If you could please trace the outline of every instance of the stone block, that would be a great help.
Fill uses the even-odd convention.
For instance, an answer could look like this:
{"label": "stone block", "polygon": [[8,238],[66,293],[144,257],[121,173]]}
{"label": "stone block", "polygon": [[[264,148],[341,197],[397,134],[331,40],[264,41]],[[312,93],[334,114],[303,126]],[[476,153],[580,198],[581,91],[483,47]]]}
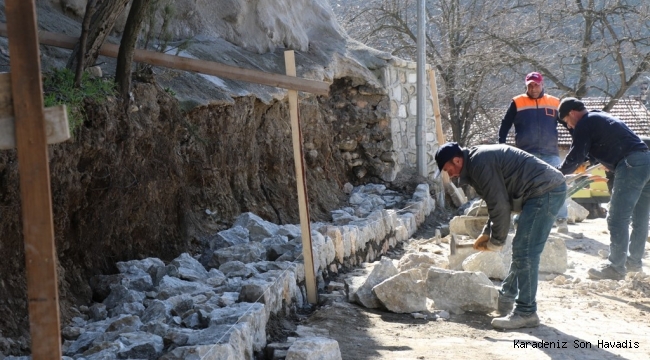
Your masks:
{"label": "stone block", "polygon": [[483,229],[489,218],[488,216],[464,216],[457,216],[452,219],[449,224],[449,229],[452,234],[464,235],[468,235],[470,238],[475,239],[481,235]]}
{"label": "stone block", "polygon": [[498,296],[498,292],[486,275],[480,272],[453,271],[435,268],[431,267],[428,271],[426,283],[427,292],[427,296],[434,301],[435,308],[441,310],[446,310],[452,313],[458,314],[468,311],[480,313],[489,313],[496,309]]}

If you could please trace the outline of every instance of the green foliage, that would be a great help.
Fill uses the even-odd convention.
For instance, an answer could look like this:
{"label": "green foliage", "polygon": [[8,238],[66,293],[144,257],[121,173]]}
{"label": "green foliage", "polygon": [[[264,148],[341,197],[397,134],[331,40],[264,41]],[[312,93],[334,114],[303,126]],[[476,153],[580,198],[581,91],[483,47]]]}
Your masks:
{"label": "green foliage", "polygon": [[166,87],[165,86],[164,91],[168,93],[172,96],[176,96],[176,92],[174,91],[169,87]]}
{"label": "green foliage", "polygon": [[80,88],[75,88],[74,83],[75,74],[70,70],[66,68],[55,69],[45,74],[43,79],[44,99],[44,106],[48,107],[63,104],[67,104],[67,109],[70,132],[74,137],[75,130],[83,123],[85,117],[83,103],[84,99],[89,98],[101,102],[105,100],[107,96],[114,95],[115,93],[113,81],[91,77],[86,71],[83,75]]}

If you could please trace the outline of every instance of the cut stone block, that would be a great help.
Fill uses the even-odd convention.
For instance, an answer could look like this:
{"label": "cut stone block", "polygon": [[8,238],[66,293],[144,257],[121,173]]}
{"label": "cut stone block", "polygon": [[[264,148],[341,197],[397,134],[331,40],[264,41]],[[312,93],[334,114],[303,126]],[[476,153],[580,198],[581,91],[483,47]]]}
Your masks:
{"label": "cut stone block", "polygon": [[466,311],[481,313],[488,313],[494,311],[497,306],[498,292],[486,275],[480,272],[451,271],[431,267],[428,272],[426,284],[427,292],[428,297],[434,301],[434,305],[436,309],[445,310],[456,314],[460,314]]}
{"label": "cut stone block", "polygon": [[450,222],[449,227],[451,233],[461,235],[467,235],[474,239],[481,235],[484,227],[487,222],[489,218],[486,216],[463,216],[455,216]]}

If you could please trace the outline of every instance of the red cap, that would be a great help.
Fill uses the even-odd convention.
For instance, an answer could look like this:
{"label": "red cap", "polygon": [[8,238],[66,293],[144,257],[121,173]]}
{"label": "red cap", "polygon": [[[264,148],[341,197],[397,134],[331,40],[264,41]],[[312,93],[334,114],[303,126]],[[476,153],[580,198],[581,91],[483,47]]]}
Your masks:
{"label": "red cap", "polygon": [[525,84],[527,85],[532,82],[534,82],[538,84],[540,84],[543,82],[543,78],[541,74],[537,72],[532,72],[528,74],[527,73],[525,80]]}

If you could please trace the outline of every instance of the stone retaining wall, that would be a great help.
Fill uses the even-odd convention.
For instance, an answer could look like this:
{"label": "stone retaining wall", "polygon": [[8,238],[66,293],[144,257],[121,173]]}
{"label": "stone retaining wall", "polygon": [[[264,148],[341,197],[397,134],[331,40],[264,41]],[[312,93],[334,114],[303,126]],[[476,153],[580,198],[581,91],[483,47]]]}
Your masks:
{"label": "stone retaining wall", "polygon": [[[397,173],[406,167],[417,167],[416,148],[417,102],[417,73],[416,69],[417,63],[394,58],[389,65],[383,69],[381,79],[388,92],[390,103],[390,119],[394,157],[394,166],[392,170],[384,180],[393,181]],[[435,120],[433,114],[433,103],[428,75],[426,77],[425,88],[426,114],[425,118],[426,124],[426,143],[427,163],[429,178],[433,178],[437,173],[437,169],[434,156],[438,146],[435,128]]]}
{"label": "stone retaining wall", "polygon": [[[359,179],[367,179],[393,182],[401,171],[417,168],[416,128],[417,122],[417,82],[416,63],[393,58],[387,65],[374,71],[379,86],[361,85],[349,78],[338,80],[331,86],[330,97],[321,99],[326,118],[332,123],[336,134],[334,140],[338,147],[340,157],[353,176]],[[438,147],[430,84],[426,75],[425,84],[425,106],[427,170],[432,181],[438,173],[434,157]]]}
{"label": "stone retaining wall", "polygon": [[[118,358],[234,360],[251,360],[266,347],[266,327],[272,314],[285,313],[306,303],[305,274],[298,225],[277,225],[263,220],[254,214],[246,213],[240,216],[233,227],[217,234],[210,246],[218,245],[217,250],[211,250],[199,260],[185,253],[167,264],[156,257],[117,263],[120,274],[96,276],[91,284],[96,297],[103,301],[79,309],[83,315],[75,318],[62,330],[64,359],[96,360]],[[389,200],[397,196],[382,185],[358,187],[351,197],[359,200],[354,215],[337,217],[333,224],[312,223],[313,260],[319,289],[324,287],[324,278],[346,266],[375,261],[398,243],[408,240],[435,207],[435,201],[430,197],[428,184],[420,184],[410,199],[389,210],[379,197]],[[329,340],[301,339],[300,346],[312,346],[314,351],[336,355],[338,347]],[[362,207],[369,202],[377,203],[367,212]]]}

